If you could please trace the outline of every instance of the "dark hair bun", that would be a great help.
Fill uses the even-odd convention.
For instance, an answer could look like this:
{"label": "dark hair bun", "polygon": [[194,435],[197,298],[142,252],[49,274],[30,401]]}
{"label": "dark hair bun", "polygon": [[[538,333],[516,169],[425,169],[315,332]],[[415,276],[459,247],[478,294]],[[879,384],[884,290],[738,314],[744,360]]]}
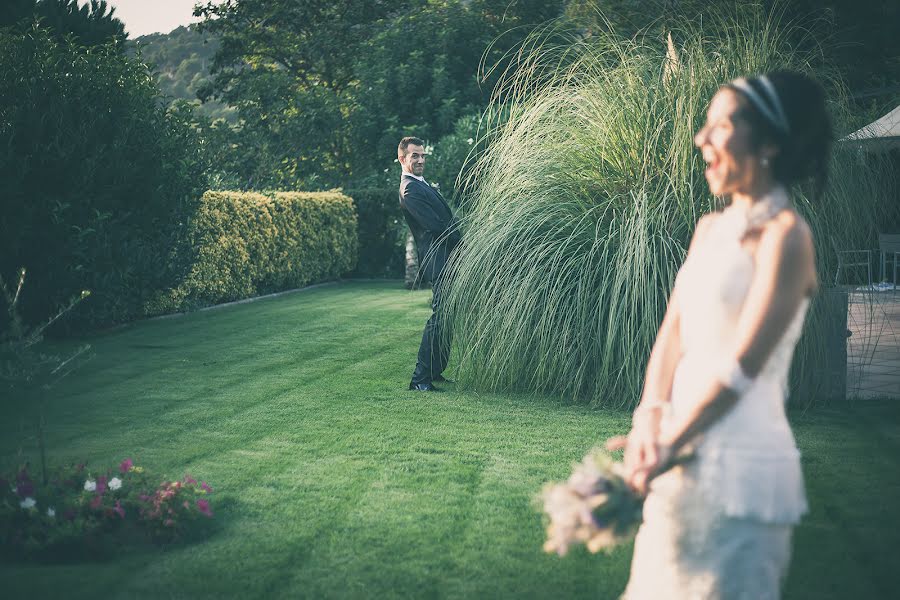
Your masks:
{"label": "dark hair bun", "polygon": [[827,178],[828,163],[833,136],[830,118],[826,109],[824,91],[818,83],[806,75],[790,71],[775,71],[767,74],[781,101],[790,129],[788,134],[780,137],[779,152],[772,162],[773,176],[786,185],[812,177],[816,183],[816,195],[822,194]]}

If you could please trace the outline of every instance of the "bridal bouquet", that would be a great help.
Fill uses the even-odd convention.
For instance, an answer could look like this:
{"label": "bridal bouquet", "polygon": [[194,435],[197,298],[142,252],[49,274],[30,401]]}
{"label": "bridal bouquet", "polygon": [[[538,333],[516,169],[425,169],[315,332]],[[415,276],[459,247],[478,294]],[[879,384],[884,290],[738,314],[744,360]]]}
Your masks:
{"label": "bridal bouquet", "polygon": [[[624,464],[613,460],[609,454],[594,448],[576,467],[567,482],[546,484],[542,494],[543,510],[549,518],[547,529],[547,540],[543,547],[546,552],[554,552],[561,556],[566,554],[570,546],[584,544],[590,552],[595,553],[601,550],[610,550],[619,544],[632,539],[641,523],[644,498],[632,489],[625,480]],[[687,455],[673,460],[668,467],[683,463],[691,456]]]}

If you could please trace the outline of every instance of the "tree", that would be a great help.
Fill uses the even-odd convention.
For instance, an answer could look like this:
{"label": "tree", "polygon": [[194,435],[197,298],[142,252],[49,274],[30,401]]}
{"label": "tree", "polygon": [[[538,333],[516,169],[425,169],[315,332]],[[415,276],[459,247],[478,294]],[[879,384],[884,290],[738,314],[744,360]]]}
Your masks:
{"label": "tree", "polygon": [[68,319],[64,326],[108,324],[139,316],[146,300],[177,277],[179,267],[169,259],[180,240],[181,223],[206,189],[204,153],[192,126],[193,114],[180,105],[166,110],[146,66],[111,47],[85,48],[68,38],[60,43],[41,27],[24,32],[0,31],[0,204],[4,207],[0,228],[0,273],[9,273],[25,264],[33,275],[25,291],[23,318],[30,324],[52,312],[57,304],[83,288],[92,289],[93,297],[75,310],[78,321]]}
{"label": "tree", "polygon": [[231,0],[218,4],[209,2],[194,13],[206,18],[201,28],[220,37],[221,45],[212,64],[213,79],[200,96],[221,98],[239,109],[243,129],[265,140],[258,150],[271,155],[268,163],[276,167],[264,183],[271,185],[332,186],[378,173],[391,163],[398,138],[408,130],[434,139],[451,132],[457,119],[486,105],[492,82],[478,80],[479,63],[486,48],[491,47],[488,63],[498,59],[536,24],[560,14],[564,2],[490,0],[454,1],[408,0],[397,2],[299,0]]}
{"label": "tree", "polygon": [[52,32],[55,37],[60,40],[69,36],[77,43],[84,46],[95,46],[111,44],[123,50],[127,35],[122,22],[114,17],[115,8],[110,8],[105,0],[90,0],[80,7],[77,0],[12,0],[11,4],[0,16],[0,27],[14,25],[27,27],[36,21]]}

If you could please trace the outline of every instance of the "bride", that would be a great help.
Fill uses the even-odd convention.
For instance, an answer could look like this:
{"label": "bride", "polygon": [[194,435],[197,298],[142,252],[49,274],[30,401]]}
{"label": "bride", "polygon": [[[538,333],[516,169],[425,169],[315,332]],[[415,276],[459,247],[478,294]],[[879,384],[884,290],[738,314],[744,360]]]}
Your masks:
{"label": "bride", "polygon": [[[676,280],[667,311],[648,362],[644,388],[625,446],[625,461],[633,486],[648,493],[644,508],[644,521],[636,538],[630,578],[624,597],[628,599],[777,599],[789,564],[792,528],[807,510],[799,456],[784,410],[788,371],[811,296],[817,289],[813,242],[808,224],[791,207],[787,185],[814,177],[819,198],[825,182],[831,132],[821,87],[804,75],[783,71],[734,81],[720,88],[709,105],[706,122],[693,139],[707,165],[705,174],[711,193],[731,198],[727,209],[700,219],[685,261]],[[692,446],[695,460],[654,477],[674,454]]]}

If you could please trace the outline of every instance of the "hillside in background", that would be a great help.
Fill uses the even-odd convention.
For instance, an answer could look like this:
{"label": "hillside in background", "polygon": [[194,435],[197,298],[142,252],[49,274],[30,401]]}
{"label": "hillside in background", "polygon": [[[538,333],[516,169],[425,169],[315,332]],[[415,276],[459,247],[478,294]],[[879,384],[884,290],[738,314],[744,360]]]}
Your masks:
{"label": "hillside in background", "polygon": [[219,102],[209,102],[201,104],[197,97],[197,92],[206,81],[209,75],[209,66],[218,47],[218,42],[208,34],[198,32],[195,28],[182,26],[167,34],[156,33],[143,36],[128,41],[128,53],[132,55],[140,54],[141,58],[153,67],[162,93],[173,100],[184,99],[197,105],[199,112],[213,119],[224,118],[230,121],[236,120],[235,110]]}

